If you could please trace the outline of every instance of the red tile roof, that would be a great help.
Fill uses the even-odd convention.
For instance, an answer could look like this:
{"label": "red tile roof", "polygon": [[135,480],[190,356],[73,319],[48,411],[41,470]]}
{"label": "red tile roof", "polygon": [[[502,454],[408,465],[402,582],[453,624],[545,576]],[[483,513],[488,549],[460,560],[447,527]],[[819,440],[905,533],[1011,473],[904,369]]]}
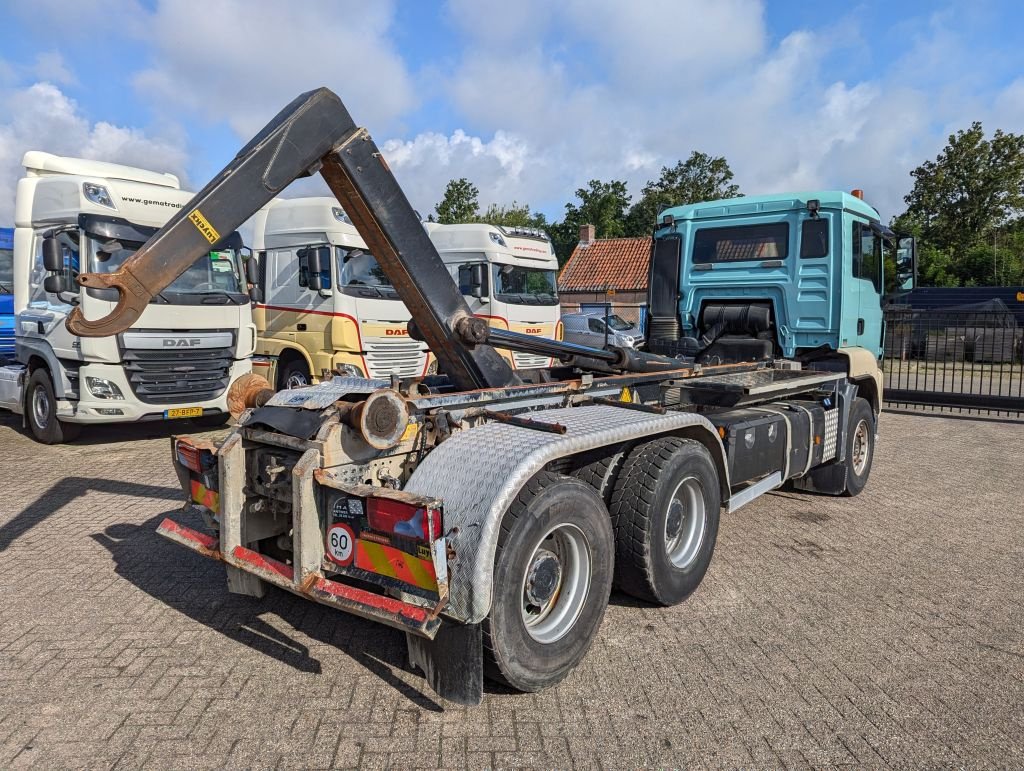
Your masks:
{"label": "red tile roof", "polygon": [[578,244],[559,275],[559,292],[601,292],[610,289],[621,291],[647,290],[649,259],[652,239],[648,237],[598,239],[587,245]]}

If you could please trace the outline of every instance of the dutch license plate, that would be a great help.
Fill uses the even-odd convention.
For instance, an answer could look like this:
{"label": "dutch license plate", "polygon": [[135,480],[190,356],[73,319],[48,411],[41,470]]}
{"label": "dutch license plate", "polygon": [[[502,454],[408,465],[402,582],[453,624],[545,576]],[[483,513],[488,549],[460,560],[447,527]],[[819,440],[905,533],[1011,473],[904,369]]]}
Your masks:
{"label": "dutch license plate", "polygon": [[203,407],[185,407],[183,408],[175,408],[164,410],[164,418],[169,419],[188,418],[201,417],[203,414]]}

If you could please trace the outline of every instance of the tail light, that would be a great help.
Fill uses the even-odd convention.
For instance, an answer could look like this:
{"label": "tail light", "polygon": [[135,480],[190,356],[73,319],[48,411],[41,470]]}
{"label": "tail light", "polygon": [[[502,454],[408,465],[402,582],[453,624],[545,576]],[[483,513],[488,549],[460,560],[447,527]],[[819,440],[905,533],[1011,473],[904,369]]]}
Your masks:
{"label": "tail light", "polygon": [[366,502],[368,523],[371,529],[381,532],[418,539],[431,543],[442,534],[442,523],[441,510],[384,498],[368,498]]}
{"label": "tail light", "polygon": [[183,440],[176,440],[175,445],[175,454],[178,461],[182,466],[198,473],[203,473],[214,467],[215,463],[214,454],[211,450],[198,448]]}

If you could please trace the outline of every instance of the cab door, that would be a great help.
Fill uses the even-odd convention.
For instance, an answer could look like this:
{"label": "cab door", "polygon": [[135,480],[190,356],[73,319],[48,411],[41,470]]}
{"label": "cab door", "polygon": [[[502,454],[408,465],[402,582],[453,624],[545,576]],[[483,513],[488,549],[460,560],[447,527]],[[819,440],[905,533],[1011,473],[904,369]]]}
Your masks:
{"label": "cab door", "polygon": [[857,345],[873,352],[877,358],[882,355],[883,317],[881,302],[883,290],[883,277],[882,238],[878,230],[869,223],[855,220],[852,224],[852,258],[851,262],[853,297],[843,298],[858,310],[854,324],[853,337],[845,345]]}

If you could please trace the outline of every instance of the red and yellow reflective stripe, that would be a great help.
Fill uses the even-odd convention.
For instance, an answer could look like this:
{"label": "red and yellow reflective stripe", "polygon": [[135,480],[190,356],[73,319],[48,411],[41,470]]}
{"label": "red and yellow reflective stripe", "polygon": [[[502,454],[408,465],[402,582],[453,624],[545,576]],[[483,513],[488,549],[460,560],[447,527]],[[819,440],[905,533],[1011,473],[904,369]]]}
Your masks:
{"label": "red and yellow reflective stripe", "polygon": [[432,561],[422,559],[390,546],[358,538],[356,545],[355,566],[366,571],[390,577],[427,590],[437,590],[437,583]]}
{"label": "red and yellow reflective stripe", "polygon": [[198,480],[192,479],[190,488],[192,501],[206,507],[212,512],[216,513],[219,512],[219,493],[204,486]]}

